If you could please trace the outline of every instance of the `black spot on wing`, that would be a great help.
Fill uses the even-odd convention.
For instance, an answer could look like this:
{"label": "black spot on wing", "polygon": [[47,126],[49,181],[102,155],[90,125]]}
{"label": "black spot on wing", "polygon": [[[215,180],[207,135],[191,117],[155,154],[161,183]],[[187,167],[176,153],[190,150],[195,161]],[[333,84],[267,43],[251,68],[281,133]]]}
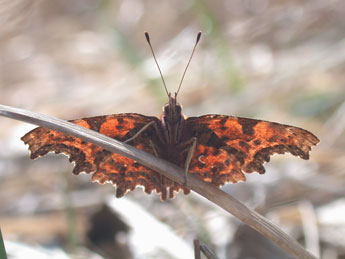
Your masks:
{"label": "black spot on wing", "polygon": [[[94,162],[96,165],[100,165],[98,164],[103,161],[103,159],[108,155],[112,153],[106,150],[100,150],[102,151],[98,151],[95,155]],[[112,158],[111,160],[110,160],[112,164],[113,160],[115,162]]]}
{"label": "black spot on wing", "polygon": [[249,147],[250,149],[250,145],[246,142],[241,140],[239,141],[239,145],[243,147],[248,149]]}
{"label": "black spot on wing", "polygon": [[220,120],[220,124],[223,125],[227,122],[228,118],[226,117],[225,117]]}
{"label": "black spot on wing", "polygon": [[91,129],[95,131],[99,132],[102,125],[106,120],[106,116],[96,116],[98,117],[83,118],[82,120],[86,121],[89,124],[90,128]]}
{"label": "black spot on wing", "polygon": [[199,139],[198,137],[198,142],[202,144],[206,144],[207,146],[211,146],[217,149],[225,145],[226,145],[224,140],[228,140],[230,138],[225,137],[220,139],[216,134],[212,132],[213,133],[211,133],[204,137],[202,135]]}
{"label": "black spot on wing", "polygon": [[238,161],[242,164],[244,164],[246,156],[246,154],[245,153],[234,148],[230,146],[225,146],[221,148],[225,150],[228,152],[228,153],[234,155]]}
{"label": "black spot on wing", "polygon": [[198,168],[200,168],[201,169],[206,167],[206,164],[200,163],[197,164]]}
{"label": "black spot on wing", "polygon": [[220,152],[220,150],[219,149],[215,149],[214,151],[213,149],[212,155],[214,156],[218,156]]}
{"label": "black spot on wing", "polygon": [[242,127],[243,133],[247,135],[254,135],[254,126],[261,121],[257,120],[244,118],[238,118],[238,121],[239,123]]}

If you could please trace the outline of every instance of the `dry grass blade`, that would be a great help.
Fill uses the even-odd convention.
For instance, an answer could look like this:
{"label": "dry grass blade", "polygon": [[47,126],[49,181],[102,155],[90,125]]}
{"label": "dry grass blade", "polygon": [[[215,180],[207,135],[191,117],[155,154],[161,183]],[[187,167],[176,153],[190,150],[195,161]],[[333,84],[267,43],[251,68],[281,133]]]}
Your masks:
{"label": "dry grass blade", "polygon": [[200,249],[208,259],[220,259],[205,245],[200,245]]}
{"label": "dry grass blade", "polygon": [[[41,126],[72,135],[79,138],[92,143],[112,152],[114,152],[127,157],[133,159],[175,181],[182,184],[184,180],[184,170],[170,163],[143,151],[110,138],[106,136],[66,121],[49,116],[3,105],[0,105],[0,115],[3,116]],[[218,188],[207,183],[196,177],[189,176],[187,186],[204,197],[216,204],[256,230],[260,233],[274,242],[288,253],[297,258],[316,258],[308,252],[298,243],[273,224],[256,212],[248,208],[243,204]]]}
{"label": "dry grass blade", "polygon": [[206,258],[211,259],[219,259],[206,245],[202,244],[199,243],[201,242],[197,239],[194,240],[194,245],[195,259],[201,259],[201,251],[202,251]]}
{"label": "dry grass blade", "polygon": [[200,241],[197,239],[196,238],[193,242],[194,246],[194,258],[197,259],[201,259],[200,246]]}

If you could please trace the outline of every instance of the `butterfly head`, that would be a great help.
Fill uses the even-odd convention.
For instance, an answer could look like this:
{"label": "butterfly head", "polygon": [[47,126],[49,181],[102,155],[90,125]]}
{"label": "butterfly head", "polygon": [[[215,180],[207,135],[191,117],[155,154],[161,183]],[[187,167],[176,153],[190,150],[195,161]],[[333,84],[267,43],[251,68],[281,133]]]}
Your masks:
{"label": "butterfly head", "polygon": [[167,143],[171,144],[175,144],[179,143],[181,137],[183,121],[187,118],[183,115],[182,110],[182,106],[178,103],[177,102],[176,98],[177,94],[175,92],[175,97],[171,96],[171,93],[168,93],[169,101],[163,108],[163,112],[160,119],[161,119],[162,126],[164,130],[163,133],[164,131],[165,138]]}
{"label": "butterfly head", "polygon": [[176,99],[177,95],[177,93],[176,92],[174,97],[171,96],[171,93],[168,94],[169,100],[169,102],[163,108],[163,115],[167,121],[171,122],[175,122],[180,120],[183,116],[182,111],[182,105],[178,103]]}
{"label": "butterfly head", "polygon": [[163,76],[159,65],[157,61],[151,44],[150,39],[148,32],[145,32],[145,36],[150,48],[155,62],[159,71],[164,87],[169,99],[169,103],[164,106],[163,109],[163,113],[162,117],[164,122],[165,121],[172,123],[180,121],[184,119],[185,118],[183,114],[182,113],[182,107],[178,102],[177,104],[176,98],[181,88],[182,83],[192,58],[201,36],[201,32],[197,33],[196,41],[190,57],[183,73],[178,89],[175,93],[174,97],[172,97],[166,86],[165,81]]}

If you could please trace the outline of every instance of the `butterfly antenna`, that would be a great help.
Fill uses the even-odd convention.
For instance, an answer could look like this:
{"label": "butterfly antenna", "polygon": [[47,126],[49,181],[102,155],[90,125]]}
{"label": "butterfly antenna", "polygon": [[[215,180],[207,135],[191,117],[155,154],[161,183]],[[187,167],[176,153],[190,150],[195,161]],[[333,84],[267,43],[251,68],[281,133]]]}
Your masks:
{"label": "butterfly antenna", "polygon": [[179,92],[180,89],[185,76],[187,70],[189,66],[193,56],[196,48],[198,44],[201,37],[202,32],[200,31],[197,35],[196,42],[192,51],[192,53],[187,64],[182,77],[177,91],[175,94],[175,98]]}
{"label": "butterfly antenna", "polygon": [[164,78],[162,74],[161,70],[154,53],[150,40],[149,34],[150,33],[146,32],[144,33],[147,41],[149,45],[154,59],[159,71],[161,78],[163,82],[164,87],[167,94],[169,97],[169,95],[166,85]]}

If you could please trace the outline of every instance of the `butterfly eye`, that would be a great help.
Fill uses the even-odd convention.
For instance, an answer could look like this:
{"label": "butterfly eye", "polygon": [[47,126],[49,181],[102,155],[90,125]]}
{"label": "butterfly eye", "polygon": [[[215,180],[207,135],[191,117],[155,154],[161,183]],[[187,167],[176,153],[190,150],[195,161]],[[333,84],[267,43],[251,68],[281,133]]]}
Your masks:
{"label": "butterfly eye", "polygon": [[180,114],[182,109],[180,105],[177,105],[176,108],[176,113],[179,114]]}
{"label": "butterfly eye", "polygon": [[164,113],[167,114],[170,112],[170,108],[169,105],[165,105],[164,108]]}

